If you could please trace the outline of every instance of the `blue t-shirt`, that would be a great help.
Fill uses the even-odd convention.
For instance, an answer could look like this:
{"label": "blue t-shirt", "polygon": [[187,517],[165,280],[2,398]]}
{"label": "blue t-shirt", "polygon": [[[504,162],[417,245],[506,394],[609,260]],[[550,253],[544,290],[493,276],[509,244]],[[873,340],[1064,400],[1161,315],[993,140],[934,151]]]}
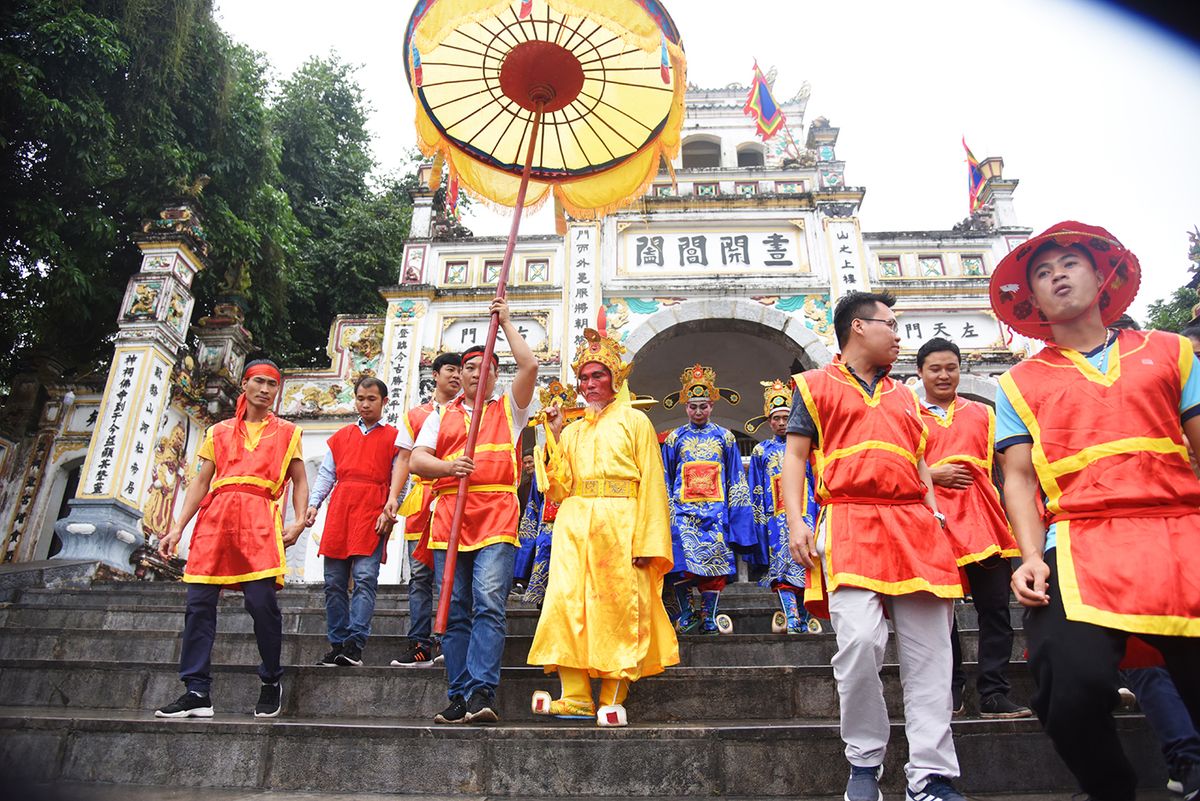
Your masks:
{"label": "blue t-shirt", "polygon": [[[1030,432],[1015,410],[1005,393],[1001,391],[996,398],[996,450],[1001,452],[1013,445],[1034,442]],[[1181,422],[1185,422],[1200,413],[1200,361],[1193,357],[1193,364],[1182,391],[1180,404]],[[1105,366],[1105,346],[1103,345],[1084,355],[1091,364],[1104,373]],[[1055,524],[1051,524],[1047,532],[1045,545],[1043,551],[1048,551],[1056,546]]]}

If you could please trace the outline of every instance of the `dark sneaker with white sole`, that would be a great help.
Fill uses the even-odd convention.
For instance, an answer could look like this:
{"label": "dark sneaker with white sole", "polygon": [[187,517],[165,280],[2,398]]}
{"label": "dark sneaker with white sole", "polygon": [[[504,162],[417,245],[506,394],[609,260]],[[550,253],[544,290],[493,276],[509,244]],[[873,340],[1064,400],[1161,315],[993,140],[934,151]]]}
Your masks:
{"label": "dark sneaker with white sole", "polygon": [[280,681],[274,684],[262,684],[259,697],[254,710],[254,717],[259,718],[271,718],[276,717],[280,714],[282,707],[282,685]]}
{"label": "dark sneaker with white sole", "polygon": [[214,711],[210,696],[188,691],[173,702],[160,708],[155,711],[155,716],[161,718],[186,718],[190,717],[209,718],[213,717]]}
{"label": "dark sneaker with white sole", "polygon": [[347,666],[358,667],[363,665],[362,653],[362,649],[353,643],[344,643],[340,654],[336,658],[338,666]]}
{"label": "dark sneaker with white sole", "polygon": [[987,719],[1013,719],[1033,717],[1033,712],[1030,708],[1018,705],[1013,702],[1005,695],[997,693],[985,697],[980,700],[980,717]]}
{"label": "dark sneaker with white sole", "polygon": [[391,666],[398,667],[422,667],[431,666],[442,661],[442,655],[439,647],[435,644],[427,644],[413,640],[409,640],[400,656],[390,662]]}
{"label": "dark sneaker with white sole", "polygon": [[466,722],[467,704],[465,700],[456,697],[452,699],[448,707],[434,716],[434,722],[438,724],[460,724]]}
{"label": "dark sneaker with white sole", "polygon": [[879,787],[879,780],[883,772],[883,766],[863,767],[851,765],[851,772],[844,795],[844,801],[883,801],[883,797]]}
{"label": "dark sneaker with white sole", "polygon": [[326,666],[330,667],[338,665],[337,658],[342,652],[343,648],[342,644],[331,645],[330,651],[320,658],[315,664],[319,666]]}
{"label": "dark sneaker with white sole", "polygon": [[467,704],[465,719],[467,723],[478,724],[495,723],[500,720],[494,708],[494,701],[486,692],[476,690],[471,696]]}
{"label": "dark sneaker with white sole", "polygon": [[963,795],[957,791],[949,779],[942,776],[935,775],[930,777],[920,791],[914,791],[910,788],[906,790],[906,801],[966,801]]}

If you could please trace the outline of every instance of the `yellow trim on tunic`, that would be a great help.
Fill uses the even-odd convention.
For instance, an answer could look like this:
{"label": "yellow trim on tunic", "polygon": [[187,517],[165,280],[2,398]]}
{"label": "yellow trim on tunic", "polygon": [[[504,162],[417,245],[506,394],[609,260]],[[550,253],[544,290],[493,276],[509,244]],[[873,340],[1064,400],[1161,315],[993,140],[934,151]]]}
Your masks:
{"label": "yellow trim on tunic", "polygon": [[918,460],[918,456],[912,452],[896,444],[878,440],[867,440],[827,453],[825,457],[826,463],[867,450],[880,450],[896,454],[903,457],[915,466]]}
{"label": "yellow trim on tunic", "polygon": [[823,560],[823,568],[826,598],[842,584],[854,587],[871,590],[886,595],[904,595],[924,591],[942,598],[961,598],[964,594],[961,584],[947,585],[936,585],[924,578],[917,577],[895,582],[884,581],[846,572],[832,572],[832,558],[833,542],[831,517],[835,506],[822,507],[821,516],[825,526],[825,551]]}
{"label": "yellow trim on tunic", "polygon": [[1061,520],[1056,523],[1058,581],[1067,618],[1074,621],[1084,622],[1137,634],[1158,634],[1172,636],[1200,637],[1200,619],[1173,615],[1154,615],[1119,613],[1094,607],[1083,602],[1071,552],[1072,545],[1070,520]]}

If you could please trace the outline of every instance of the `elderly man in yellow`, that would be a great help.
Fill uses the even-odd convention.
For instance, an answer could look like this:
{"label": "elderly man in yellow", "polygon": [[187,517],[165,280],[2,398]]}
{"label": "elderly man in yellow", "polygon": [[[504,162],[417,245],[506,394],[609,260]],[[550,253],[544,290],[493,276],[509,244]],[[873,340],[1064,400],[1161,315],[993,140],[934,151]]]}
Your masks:
{"label": "elderly man in yellow", "polygon": [[[561,504],[555,521],[548,587],[528,661],[560,675],[561,697],[553,701],[545,690],[533,694],[533,712],[565,718],[596,718],[599,726],[624,726],[628,722],[623,704],[631,683],[679,662],[677,639],[661,600],[664,576],[672,568],[672,550],[665,480],[657,437],[648,416],[633,408],[625,379],[631,366],[622,361],[624,346],[589,328],[572,364],[588,407],[584,418],[563,431],[561,414],[555,406],[545,411],[550,428],[545,456],[536,454],[537,480],[548,499]],[[590,679],[600,678],[600,707],[597,712]]]}

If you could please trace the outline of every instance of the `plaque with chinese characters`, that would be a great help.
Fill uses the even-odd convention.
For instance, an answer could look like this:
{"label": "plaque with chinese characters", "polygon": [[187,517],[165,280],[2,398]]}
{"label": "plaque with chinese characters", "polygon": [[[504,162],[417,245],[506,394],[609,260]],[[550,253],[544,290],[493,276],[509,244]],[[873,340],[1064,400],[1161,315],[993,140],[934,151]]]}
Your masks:
{"label": "plaque with chinese characters", "polygon": [[630,228],[623,232],[621,244],[621,271],[627,274],[646,275],[687,273],[772,272],[805,272],[809,269],[807,254],[801,229],[796,224],[782,224],[777,227],[753,229],[704,231],[665,230],[658,228]]}

